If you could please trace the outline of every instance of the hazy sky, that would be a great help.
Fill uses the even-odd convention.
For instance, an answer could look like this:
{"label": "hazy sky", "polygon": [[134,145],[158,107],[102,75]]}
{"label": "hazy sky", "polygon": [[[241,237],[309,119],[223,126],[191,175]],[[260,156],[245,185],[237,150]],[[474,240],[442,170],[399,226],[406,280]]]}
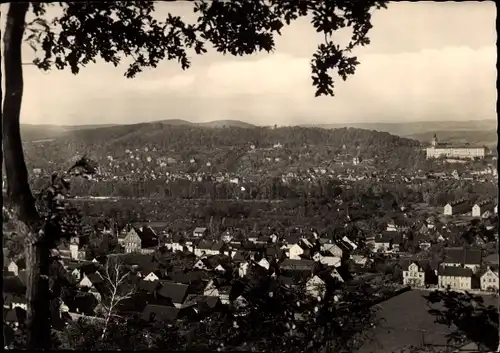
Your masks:
{"label": "hazy sky", "polygon": [[[295,23],[283,31],[283,36],[277,39],[277,51],[273,54],[260,54],[244,58],[224,57],[214,52],[202,57],[193,57],[191,70],[182,71],[176,62],[163,62],[158,68],[139,74],[133,81],[122,76],[126,67],[115,67],[101,62],[85,67],[77,77],[66,71],[39,72],[34,66],[25,66],[25,90],[21,123],[70,124],[126,123],[168,119],[184,119],[192,121],[206,121],[224,119],[237,119],[263,125],[280,124],[411,121],[448,120],[476,120],[496,118],[496,55],[495,6],[493,2],[415,2],[390,3],[388,9],[375,12],[373,16],[373,28],[370,34],[372,44],[357,52],[360,63],[355,74],[345,82],[338,80],[335,97],[315,98],[310,76],[310,58],[320,40],[307,19]],[[157,4],[158,18],[170,11],[193,18],[189,3]],[[26,47],[24,61],[30,61],[33,56],[31,49]]]}

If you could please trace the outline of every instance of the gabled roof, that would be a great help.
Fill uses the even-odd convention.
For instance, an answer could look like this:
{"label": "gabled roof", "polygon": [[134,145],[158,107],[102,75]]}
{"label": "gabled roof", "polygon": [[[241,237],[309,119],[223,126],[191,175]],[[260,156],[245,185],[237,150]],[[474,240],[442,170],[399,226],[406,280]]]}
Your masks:
{"label": "gabled roof", "polygon": [[16,307],[12,309],[5,309],[4,307],[4,319],[6,322],[13,323],[23,323],[26,321],[27,315],[26,311],[20,307]]}
{"label": "gabled roof", "polygon": [[455,248],[446,248],[445,251],[445,257],[442,262],[448,263],[452,263],[472,265],[480,265],[482,258],[482,251],[479,249]]}
{"label": "gabled roof", "polygon": [[182,284],[165,281],[160,281],[161,285],[157,292],[157,294],[165,298],[170,298],[173,303],[183,303],[188,291],[189,286],[185,284]]}
{"label": "gabled roof", "polygon": [[215,308],[220,302],[220,301],[219,297],[215,296],[208,296],[195,294],[191,294],[186,297],[186,298],[182,306],[183,308],[192,306],[196,306],[205,305],[209,308]]}
{"label": "gabled roof", "polygon": [[4,276],[3,279],[3,293],[20,294],[22,294],[21,295],[26,293],[26,287],[18,276]]}
{"label": "gabled roof", "polygon": [[27,304],[27,300],[25,294],[18,294],[4,293],[3,296],[4,301],[4,305],[19,304]]}
{"label": "gabled roof", "polygon": [[206,231],[208,229],[205,227],[196,227],[194,230],[195,233],[202,233]]}
{"label": "gabled roof", "polygon": [[166,322],[170,323],[176,321],[178,317],[179,313],[179,309],[174,307],[148,304],[144,309],[141,314],[141,319],[148,321],[155,321]]}
{"label": "gabled roof", "polygon": [[214,251],[219,251],[225,247],[225,243],[222,241],[218,241],[213,244],[212,249]]}
{"label": "gabled roof", "polygon": [[285,286],[294,286],[296,283],[296,281],[291,277],[280,275],[277,279],[278,283]]}
{"label": "gabled roof", "polygon": [[300,260],[290,259],[286,259],[280,264],[280,268],[285,269],[312,269],[315,264],[315,261],[311,260],[302,259]]}
{"label": "gabled roof", "polygon": [[453,266],[441,266],[438,271],[438,275],[441,276],[462,277],[472,277],[473,273],[471,269]]}
{"label": "gabled roof", "polygon": [[214,242],[212,241],[207,240],[203,240],[198,244],[197,248],[203,250],[203,249],[207,250],[211,250],[214,245]]}
{"label": "gabled roof", "polygon": [[297,235],[290,235],[285,238],[285,242],[288,244],[298,244],[300,240],[301,237]]}
{"label": "gabled roof", "polygon": [[26,262],[24,258],[25,257],[23,257],[19,259],[15,262],[18,267],[18,269],[26,269]]}
{"label": "gabled roof", "polygon": [[160,286],[161,284],[159,280],[154,281],[150,281],[140,280],[139,285],[139,290],[149,293],[155,292],[153,291]]}

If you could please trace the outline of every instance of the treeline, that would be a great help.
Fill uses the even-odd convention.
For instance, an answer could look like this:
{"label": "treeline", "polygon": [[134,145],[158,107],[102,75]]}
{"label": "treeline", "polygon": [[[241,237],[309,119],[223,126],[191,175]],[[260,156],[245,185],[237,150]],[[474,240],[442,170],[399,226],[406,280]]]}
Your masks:
{"label": "treeline", "polygon": [[[437,179],[416,181],[405,183],[401,181],[377,181],[371,178],[351,182],[325,178],[312,181],[297,179],[292,179],[288,182],[284,182],[281,178],[269,177],[256,182],[247,182],[238,184],[227,182],[216,182],[209,180],[199,182],[181,179],[171,181],[159,180],[115,181],[92,181],[81,179],[72,180],[70,193],[74,196],[99,196],[129,198],[170,198],[220,200],[267,200],[334,199],[342,194],[342,201],[347,202],[356,201],[366,203],[370,199],[376,199],[383,203],[395,203],[399,206],[407,206],[413,203],[426,203],[431,206],[443,206],[448,202],[464,198],[474,199],[495,197],[497,191],[495,184],[457,180],[441,180]],[[34,184],[34,190],[40,189],[48,182],[39,178]]]}

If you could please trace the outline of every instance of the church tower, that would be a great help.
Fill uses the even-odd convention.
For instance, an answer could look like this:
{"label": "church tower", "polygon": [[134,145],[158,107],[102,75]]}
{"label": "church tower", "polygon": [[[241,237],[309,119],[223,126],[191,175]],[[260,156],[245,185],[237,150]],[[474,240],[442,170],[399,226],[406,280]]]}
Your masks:
{"label": "church tower", "polygon": [[434,148],[438,146],[438,140],[436,134],[434,134],[431,144]]}

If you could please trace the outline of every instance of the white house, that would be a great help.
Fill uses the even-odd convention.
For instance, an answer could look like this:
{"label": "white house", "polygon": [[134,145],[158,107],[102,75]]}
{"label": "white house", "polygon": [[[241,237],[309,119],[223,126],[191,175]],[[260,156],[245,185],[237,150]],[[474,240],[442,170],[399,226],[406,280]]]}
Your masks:
{"label": "white house", "polygon": [[414,287],[425,287],[425,270],[416,262],[410,262],[403,267],[403,284],[408,285]]}
{"label": "white house", "polygon": [[452,266],[440,266],[438,273],[438,283],[440,288],[450,287],[451,289],[468,290],[472,289],[472,281],[473,273],[471,269],[467,268]]}
{"label": "white house", "polygon": [[341,258],[343,255],[343,251],[337,244],[333,243],[326,243],[321,245],[321,251],[328,252],[332,255],[332,256]]}
{"label": "white house", "polygon": [[497,272],[492,270],[493,269],[489,268],[488,269],[480,278],[480,282],[481,290],[485,291],[489,291],[493,290],[498,291],[499,287],[499,277]]}
{"label": "white house", "polygon": [[150,273],[142,279],[145,281],[150,281],[152,282],[160,280],[160,279],[154,272],[150,272]]}
{"label": "white house", "polygon": [[318,262],[327,266],[331,266],[338,267],[341,265],[341,257],[336,256],[332,256],[330,253],[326,252],[318,252],[314,254],[313,259],[314,261]]}
{"label": "white house", "polygon": [[70,240],[69,251],[70,249],[70,255],[72,259],[79,259],[79,238],[77,237],[72,237]]}
{"label": "white house", "polygon": [[238,273],[239,277],[243,278],[246,277],[248,271],[249,265],[249,263],[247,262],[242,262],[241,264],[240,262],[238,269]]}
{"label": "white house", "polygon": [[302,246],[298,244],[293,244],[289,249],[289,258],[292,259],[297,259],[295,260],[301,259],[301,256],[299,255],[303,255],[305,251],[305,250]]}
{"label": "white house", "polygon": [[469,200],[462,199],[446,204],[444,207],[443,214],[447,216],[450,216],[458,214],[464,214],[468,212],[469,212],[471,206]]}
{"label": "white house", "polygon": [[307,281],[306,286],[306,290],[307,294],[311,296],[316,298],[318,297],[323,298],[326,292],[326,282],[317,275],[316,275]]}
{"label": "white house", "polygon": [[475,217],[482,217],[487,211],[491,211],[494,210],[494,206],[493,202],[489,200],[486,200],[475,204],[472,208],[472,216]]}
{"label": "white house", "polygon": [[263,258],[258,262],[257,263],[258,265],[268,270],[270,266],[270,264],[268,260],[264,258]]}

